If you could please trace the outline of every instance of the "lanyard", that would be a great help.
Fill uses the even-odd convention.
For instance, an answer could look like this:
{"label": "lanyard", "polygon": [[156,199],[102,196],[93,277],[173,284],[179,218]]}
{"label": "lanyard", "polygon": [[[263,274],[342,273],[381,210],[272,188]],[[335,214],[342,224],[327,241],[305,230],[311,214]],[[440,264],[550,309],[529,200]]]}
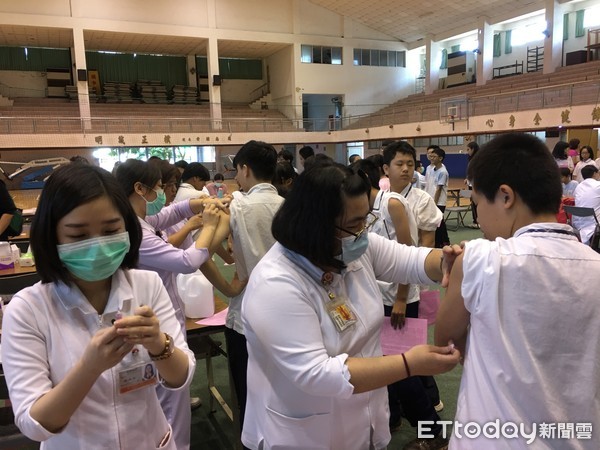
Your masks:
{"label": "lanyard", "polygon": [[[354,326],[357,322],[357,316],[347,297],[344,292],[338,296],[329,288],[334,278],[333,272],[322,272],[318,269],[309,265],[309,261],[304,257],[292,251],[285,249],[285,253],[288,258],[312,279],[322,286],[327,294],[328,300],[323,303],[326,311],[337,331],[341,333],[349,329],[354,329]],[[319,274],[321,275],[319,281]],[[344,287],[342,282],[342,288]]]}
{"label": "lanyard", "polygon": [[572,231],[560,229],[540,229],[534,228],[536,229],[530,229],[526,230],[519,234],[519,236],[529,233],[553,233],[566,235],[571,236],[578,238],[578,234]]}

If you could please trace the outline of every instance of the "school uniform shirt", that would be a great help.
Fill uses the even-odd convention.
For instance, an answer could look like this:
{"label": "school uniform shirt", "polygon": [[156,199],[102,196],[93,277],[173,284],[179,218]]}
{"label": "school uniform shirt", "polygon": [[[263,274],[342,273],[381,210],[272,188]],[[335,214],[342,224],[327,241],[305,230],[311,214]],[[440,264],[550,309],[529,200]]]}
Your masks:
{"label": "school uniform shirt", "polygon": [[[387,192],[379,191],[374,201],[372,213],[380,219],[372,225],[370,231],[391,240],[397,241],[397,234],[389,210],[389,200],[395,199],[402,203],[407,213],[408,223],[411,239],[411,245],[418,246],[418,231],[413,213],[410,208],[404,196],[395,192]],[[384,305],[393,306],[395,302],[398,288],[398,284],[378,280],[377,282],[382,294]],[[418,285],[410,284],[407,299],[407,304],[419,301],[419,294]]]}
{"label": "school uniform shirt", "polygon": [[443,164],[436,170],[432,163],[427,167],[425,176],[426,180],[426,185],[425,190],[431,197],[435,199],[435,194],[439,185],[443,187],[436,205],[445,207],[447,200],[447,193],[449,174],[446,168]]}
{"label": "school uniform shirt", "polygon": [[[600,401],[598,395],[598,382],[600,378],[600,297],[600,277],[587,277],[584,282],[572,274],[573,263],[591,274],[600,273],[600,255],[578,241],[569,225],[554,223],[536,223],[518,229],[512,238],[490,241],[479,239],[468,242],[464,249],[462,291],[465,307],[470,312],[470,326],[455,420],[464,425],[472,421],[481,425],[498,420],[500,428],[508,422],[523,425],[529,434],[535,422],[538,427],[534,444],[528,445],[523,438],[507,439],[500,433],[499,439],[451,437],[450,449],[554,449],[561,448],[598,450],[596,428],[600,422]],[[541,423],[552,424],[591,424],[593,436],[590,440],[558,438],[558,430],[554,434],[554,439],[541,439],[539,435]]]}
{"label": "school uniform shirt", "polygon": [[[575,200],[575,206],[594,208],[596,217],[600,219],[600,181],[590,178],[589,178],[578,184],[574,192]],[[591,238],[595,229],[596,223],[593,217],[585,217],[573,216],[572,221],[573,227],[579,231],[581,240],[583,243],[587,244]]]}
{"label": "school uniform shirt", "polygon": [[568,184],[563,184],[563,196],[570,197],[574,197],[574,192],[577,187],[579,183],[574,180],[570,180]]}
{"label": "school uniform shirt", "polygon": [[[279,196],[275,187],[268,183],[258,183],[245,193],[238,191],[233,192],[233,199],[230,205],[230,221],[233,244],[232,248],[238,276],[240,280],[247,280],[254,268],[275,242],[271,231],[272,219],[284,201],[283,197]],[[230,299],[228,313],[226,319],[226,326],[241,334],[244,334],[241,316],[241,310],[244,291],[238,295]]]}
{"label": "school uniform shirt", "polygon": [[410,184],[415,188],[421,189],[424,189],[426,184],[426,177],[417,171],[414,171],[413,180],[414,181]]}
{"label": "school uniform shirt", "polygon": [[432,284],[424,270],[424,261],[431,249],[405,246],[369,232],[367,250],[360,258],[352,262],[339,274],[334,273],[330,288],[337,298],[345,298],[357,317],[357,323],[340,333],[327,313],[328,294],[321,281],[324,272],[301,256],[276,243],[255,268],[246,289],[242,310],[249,355],[247,375],[248,393],[242,443],[252,449],[333,449],[355,450],[384,449],[390,441],[388,400],[386,387],[354,395],[349,372],[345,362],[348,357],[381,357],[380,332],[384,316],[382,299],[376,279],[399,283]]}
{"label": "school uniform shirt", "polygon": [[581,161],[581,159],[575,166],[575,167],[573,171],[573,179],[579,183],[583,181],[583,176],[582,178],[581,172],[582,168],[586,166],[591,165],[597,168],[595,161],[590,158],[585,161]]}
{"label": "school uniform shirt", "polygon": [[435,231],[439,225],[443,217],[442,213],[437,207],[431,196],[424,191],[408,184],[402,191],[401,195],[405,197],[412,212],[418,229],[426,231]]}
{"label": "school uniform shirt", "polygon": [[[168,296],[159,277],[151,272],[135,270],[118,270],[113,276],[109,298],[104,312],[99,315],[75,285],[69,287],[62,283],[38,283],[17,293],[4,312],[2,348],[3,367],[15,416],[15,422],[23,434],[31,439],[42,442],[41,450],[90,449],[156,449],[170,427],[161,408],[153,384],[121,395],[118,388],[120,365],[104,371],[96,381],[65,427],[55,434],[49,431],[29,415],[32,405],[42,396],[60,383],[80,359],[93,336],[102,328],[110,327],[124,300],[131,300],[132,310],[143,304],[150,306],[159,320],[161,331],[173,336],[175,346],[187,354],[189,364],[187,378],[183,386],[175,389],[163,384],[164,390],[177,391],[189,388],[195,369],[195,357],[188,348]],[[135,356],[145,363],[150,363],[150,357],[144,347],[138,344]],[[172,438],[163,448],[175,450],[175,444]],[[132,353],[124,358],[133,358]]]}
{"label": "school uniform shirt", "polygon": [[208,191],[204,192],[204,190],[198,190],[194,188],[191,184],[182,182],[180,185],[173,202],[180,202],[188,199],[199,198],[208,196]]}

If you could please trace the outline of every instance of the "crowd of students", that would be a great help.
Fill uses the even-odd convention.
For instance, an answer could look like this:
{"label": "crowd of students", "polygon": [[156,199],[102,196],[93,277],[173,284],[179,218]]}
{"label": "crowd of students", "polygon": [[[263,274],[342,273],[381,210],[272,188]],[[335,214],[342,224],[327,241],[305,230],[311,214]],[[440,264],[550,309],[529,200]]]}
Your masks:
{"label": "crowd of students", "polygon": [[[580,139],[573,139],[568,142],[560,141],[554,146],[553,155],[559,167],[563,191],[563,196],[567,198],[566,201],[578,207],[593,208],[596,218],[589,216],[582,217],[575,215],[571,216],[572,225],[578,230],[582,243],[589,244],[596,229],[596,225],[600,216],[600,158],[594,160],[594,150],[590,145],[580,146]],[[573,158],[577,160],[575,164]]]}
{"label": "crowd of students", "polygon": [[[448,178],[442,148],[431,147],[422,191],[415,149],[405,141],[390,142],[379,155],[342,165],[306,146],[300,150],[302,171],[293,168],[293,154],[253,140],[241,147],[233,160],[239,190],[229,194],[217,173],[211,186],[208,170],[196,162],[180,169],[164,161],[128,160],[115,168],[114,175],[91,165],[75,163],[57,169],[45,185],[31,229],[31,242],[41,282],[16,294],[4,316],[2,358],[16,423],[25,435],[42,442],[42,448],[152,448],[185,449],[190,447],[190,385],[196,363],[186,341],[183,304],[176,287],[175,275],[199,270],[230,299],[225,333],[229,364],[240,409],[243,445],[253,449],[385,449],[402,415],[415,427],[428,422],[431,433],[409,442],[405,449],[529,448],[527,435],[496,436],[447,434],[438,413],[444,407],[433,376],[464,363],[456,420],[461,424],[518,423],[529,430],[542,423],[600,425],[600,407],[596,393],[600,373],[599,282],[593,279],[581,284],[571,272],[575,260],[591,271],[600,269],[600,255],[580,242],[571,226],[555,223],[562,195],[560,173],[550,151],[536,137],[517,133],[499,136],[480,149],[471,145],[467,177],[483,238],[452,246],[443,224]],[[379,333],[384,319],[401,329],[407,318],[418,316],[419,287],[436,283],[448,286],[436,322],[435,345],[418,345],[401,355],[382,355]],[[538,448],[597,448],[597,440],[561,435],[535,437]],[[226,281],[211,258],[216,252],[236,263],[236,276]],[[581,151],[581,176],[587,180],[593,154]],[[231,241],[232,255],[222,246],[227,238]],[[384,179],[389,189],[379,189]]]}

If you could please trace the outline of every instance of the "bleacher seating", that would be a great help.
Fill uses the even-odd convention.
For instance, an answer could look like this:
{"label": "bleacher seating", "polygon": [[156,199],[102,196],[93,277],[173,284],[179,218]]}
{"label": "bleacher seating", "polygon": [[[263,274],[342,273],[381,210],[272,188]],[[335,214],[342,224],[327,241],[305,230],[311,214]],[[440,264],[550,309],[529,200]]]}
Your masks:
{"label": "bleacher seating", "polygon": [[165,104],[169,103],[166,86],[160,81],[138,80],[135,85],[135,94],[143,103],[152,104]]}
{"label": "bleacher seating", "polygon": [[[210,106],[206,104],[154,104],[118,102],[90,103],[93,132],[124,133],[130,132],[151,133],[169,133],[206,132],[213,131],[210,114]],[[12,118],[10,122],[0,120],[0,133],[26,134],[45,133],[76,133],[81,131],[81,123],[78,103],[63,99],[31,98],[16,98],[12,107],[0,107],[0,115]],[[293,123],[277,110],[256,110],[244,105],[222,105],[222,130],[229,131],[297,131]]]}
{"label": "bleacher seating", "polygon": [[[586,63],[558,68],[553,74],[545,74],[540,71],[489,80],[483,87],[471,84],[437,90],[428,95],[421,93],[410,95],[371,114],[360,118],[352,124],[350,128],[377,126],[399,123],[416,122],[439,119],[439,103],[442,98],[466,95],[469,101],[470,108],[469,115],[490,114],[517,110],[517,105],[513,93],[531,90],[518,95],[518,110],[585,104],[597,96],[600,84],[600,60]],[[569,94],[570,86],[575,84],[576,88]],[[556,87],[556,89],[539,89]]]}
{"label": "bleacher seating", "polygon": [[181,85],[174,85],[170,93],[170,97],[173,103],[178,104],[195,104],[199,102],[198,95],[198,87],[193,87]]}
{"label": "bleacher seating", "polygon": [[103,88],[103,99],[108,103],[133,103],[132,88],[131,83],[115,82],[109,81],[104,83]]}

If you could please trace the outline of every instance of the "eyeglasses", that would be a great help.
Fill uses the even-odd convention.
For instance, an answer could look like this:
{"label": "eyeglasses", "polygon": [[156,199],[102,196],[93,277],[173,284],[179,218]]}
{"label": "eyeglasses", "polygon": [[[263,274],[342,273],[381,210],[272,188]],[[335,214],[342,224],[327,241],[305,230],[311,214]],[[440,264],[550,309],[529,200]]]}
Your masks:
{"label": "eyeglasses", "polygon": [[357,232],[353,232],[338,226],[336,228],[349,234],[355,237],[354,241],[357,241],[379,218],[371,212],[369,212],[364,221],[364,227]]}

